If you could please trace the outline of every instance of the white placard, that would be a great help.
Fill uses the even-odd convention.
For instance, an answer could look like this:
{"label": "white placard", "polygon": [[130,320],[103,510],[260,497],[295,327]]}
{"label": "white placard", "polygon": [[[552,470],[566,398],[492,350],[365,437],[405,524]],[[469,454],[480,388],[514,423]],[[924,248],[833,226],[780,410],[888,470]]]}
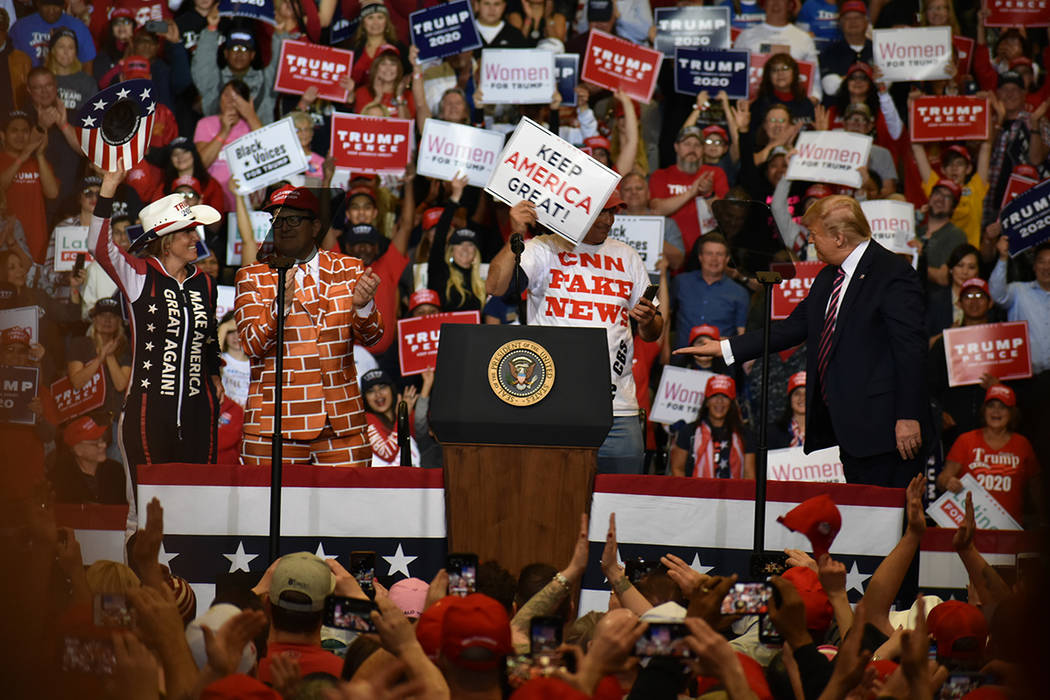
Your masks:
{"label": "white placard", "polygon": [[891,251],[898,252],[910,251],[909,241],[915,238],[915,222],[914,205],[908,202],[882,199],[861,202],[860,205],[871,229],[873,239]]}
{"label": "white placard", "polygon": [[641,257],[647,271],[653,273],[657,272],[655,263],[662,253],[664,236],[665,216],[643,216],[617,215],[609,234],[609,238],[621,241],[631,246]]}
{"label": "white placard", "polygon": [[970,474],[966,474],[959,478],[963,488],[959,493],[947,491],[927,508],[927,512],[939,527],[957,529],[965,514],[966,493],[972,493],[976,527],[982,530],[1019,530],[1023,529],[992,495]]}
{"label": "white placard", "polygon": [[[235,286],[225,285],[217,285],[216,321],[221,321],[227,313],[234,310],[236,290]],[[220,337],[220,344],[222,340]]]}
{"label": "white placard", "polygon": [[951,28],[946,26],[890,29],[875,29],[872,34],[874,65],[882,70],[881,80],[887,82],[907,82],[950,78],[948,71],[954,60],[952,51]]}
{"label": "white placard", "polygon": [[59,272],[71,272],[75,264],[76,255],[83,252],[86,256],[85,264],[92,261],[93,257],[88,249],[87,239],[88,235],[88,226],[57,226],[53,232],[55,249],[54,262],[54,271]]}
{"label": "white placard", "polygon": [[555,90],[554,52],[532,49],[483,49],[481,63],[481,87],[484,104],[550,104]]}
{"label": "white placard", "polygon": [[690,423],[697,419],[704,396],[707,380],[715,374],[709,371],[688,369],[668,365],[663,368],[659,386],[654,401],[649,420],[667,425],[671,425],[679,421]]}
{"label": "white placard", "polygon": [[846,483],[838,445],[805,454],[803,447],[794,447],[779,449],[768,450],[767,481],[808,482]]}
{"label": "white placard", "polygon": [[610,195],[622,178],[619,174],[531,120],[523,116],[501,153],[486,190],[495,197],[511,206],[522,200],[528,200],[535,204],[539,224],[562,236],[575,245],[585,236]]}
{"label": "white placard", "polygon": [[291,117],[286,117],[247,134],[225,146],[222,150],[221,156],[227,163],[233,176],[240,184],[239,194],[245,195],[292,176],[306,171],[308,167],[306,156],[300,143]]}
{"label": "white placard", "polygon": [[862,183],[859,168],[868,164],[872,140],[870,136],[842,131],[807,131],[799,134],[796,145],[796,153],[791,157],[785,177],[790,180],[812,181],[844,185],[858,189]]}
{"label": "white placard", "polygon": [[[232,266],[240,266],[242,262],[242,252],[243,244],[238,227],[237,213],[233,210],[228,216],[226,264]],[[257,244],[261,245],[269,233],[271,225],[272,217],[270,213],[262,211],[249,211],[254,237]]]}
{"label": "white placard", "polygon": [[488,183],[504,143],[504,134],[431,118],[425,122],[418,153],[416,172],[421,175],[450,181],[459,173],[467,174],[471,186],[484,187]]}
{"label": "white placard", "polygon": [[28,329],[31,344],[40,342],[38,318],[43,314],[41,308],[37,306],[25,306],[10,309],[0,310],[0,332],[9,328],[16,327],[23,329]]}

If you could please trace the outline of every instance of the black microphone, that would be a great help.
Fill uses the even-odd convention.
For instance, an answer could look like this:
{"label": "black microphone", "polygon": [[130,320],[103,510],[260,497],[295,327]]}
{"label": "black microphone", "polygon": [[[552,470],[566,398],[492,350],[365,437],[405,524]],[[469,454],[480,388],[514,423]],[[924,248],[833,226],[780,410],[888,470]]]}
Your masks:
{"label": "black microphone", "polygon": [[520,256],[524,250],[524,241],[522,233],[513,233],[510,238],[510,243],[511,249],[515,256]]}
{"label": "black microphone", "polygon": [[413,466],[411,459],[410,432],[408,416],[408,409],[406,401],[399,401],[397,408],[397,423],[398,441],[400,453],[400,466]]}

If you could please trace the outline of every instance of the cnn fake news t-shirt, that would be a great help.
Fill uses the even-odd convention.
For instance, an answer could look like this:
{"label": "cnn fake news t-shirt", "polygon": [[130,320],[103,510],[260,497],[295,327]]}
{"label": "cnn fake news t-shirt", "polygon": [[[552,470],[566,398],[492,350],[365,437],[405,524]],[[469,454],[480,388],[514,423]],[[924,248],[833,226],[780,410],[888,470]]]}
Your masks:
{"label": "cnn fake news t-shirt", "polygon": [[599,245],[580,244],[574,248],[567,240],[553,234],[531,239],[527,244],[521,258],[522,267],[529,280],[528,321],[529,325],[567,327],[597,327],[606,329],[612,382],[615,388],[613,416],[636,415],[638,408],[632,371],[633,343],[628,313],[639,301],[649,282],[643,262],[635,250],[624,243],[610,239]]}

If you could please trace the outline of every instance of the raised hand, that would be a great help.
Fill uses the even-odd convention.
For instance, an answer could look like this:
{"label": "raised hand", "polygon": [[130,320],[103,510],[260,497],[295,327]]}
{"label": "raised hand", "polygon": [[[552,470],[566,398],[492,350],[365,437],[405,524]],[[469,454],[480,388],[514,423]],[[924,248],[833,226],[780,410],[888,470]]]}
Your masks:
{"label": "raised hand", "polygon": [[678,585],[685,597],[691,597],[696,590],[700,588],[709,577],[699,573],[693,569],[683,560],[675,555],[669,553],[661,557],[660,561],[667,569],[668,576]]}
{"label": "raised hand", "polygon": [[451,199],[457,203],[461,203],[464,190],[469,185],[469,176],[458,171],[450,182]]}
{"label": "raised hand", "polygon": [[358,309],[364,308],[374,297],[376,291],[381,281],[380,277],[369,266],[358,278],[354,287],[353,298],[353,305]]}
{"label": "raised hand", "polygon": [[581,514],[580,525],[574,547],[573,554],[568,566],[564,570],[563,575],[572,582],[582,579],[587,564],[589,551],[589,520],[587,514]]}
{"label": "raised hand", "polygon": [[511,207],[509,213],[512,231],[518,233],[525,233],[528,226],[536,223],[537,219],[535,204],[526,200],[522,200]]}
{"label": "raised hand", "polygon": [[209,666],[223,677],[235,673],[242,658],[244,647],[266,628],[268,623],[265,613],[255,610],[244,610],[226,621],[217,631],[205,626],[201,626]]}
{"label": "raised hand", "polygon": [[845,589],[847,578],[847,570],[843,563],[833,560],[829,554],[826,553],[821,555],[819,559],[818,578],[822,587],[829,596],[835,593],[846,593]]}
{"label": "raised hand", "polygon": [[973,542],[976,530],[975,513],[972,497],[972,493],[966,493],[964,518],[960,523],[958,528],[953,536],[952,544],[956,552],[963,552],[970,549],[974,546]]}
{"label": "raised hand", "polygon": [[925,533],[926,527],[925,512],[923,508],[923,496],[926,485],[926,476],[921,473],[913,477],[906,490],[906,511],[908,522],[908,533],[920,538]]}

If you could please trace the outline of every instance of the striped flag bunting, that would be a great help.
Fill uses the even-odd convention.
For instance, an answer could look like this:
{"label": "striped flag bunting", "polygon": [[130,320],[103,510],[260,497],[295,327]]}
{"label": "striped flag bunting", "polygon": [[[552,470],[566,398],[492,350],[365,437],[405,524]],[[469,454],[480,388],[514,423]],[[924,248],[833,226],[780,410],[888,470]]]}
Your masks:
{"label": "striped flag bunting", "polygon": [[[948,528],[928,528],[921,543],[919,558],[919,587],[924,593],[936,595],[946,600],[952,597],[965,600],[968,576],[960,558],[952,547],[952,540],[956,530]],[[975,545],[989,564],[995,566],[1004,565],[1013,567],[1018,553],[1039,551],[1038,539],[1033,533],[1021,531],[986,530],[975,533]]]}
{"label": "striped flag bunting", "polygon": [[125,529],[129,510],[127,505],[69,504],[56,504],[53,509],[57,526],[73,529],[77,540],[80,544],[82,561],[86,566],[100,560],[106,560],[122,562],[125,560]]}

